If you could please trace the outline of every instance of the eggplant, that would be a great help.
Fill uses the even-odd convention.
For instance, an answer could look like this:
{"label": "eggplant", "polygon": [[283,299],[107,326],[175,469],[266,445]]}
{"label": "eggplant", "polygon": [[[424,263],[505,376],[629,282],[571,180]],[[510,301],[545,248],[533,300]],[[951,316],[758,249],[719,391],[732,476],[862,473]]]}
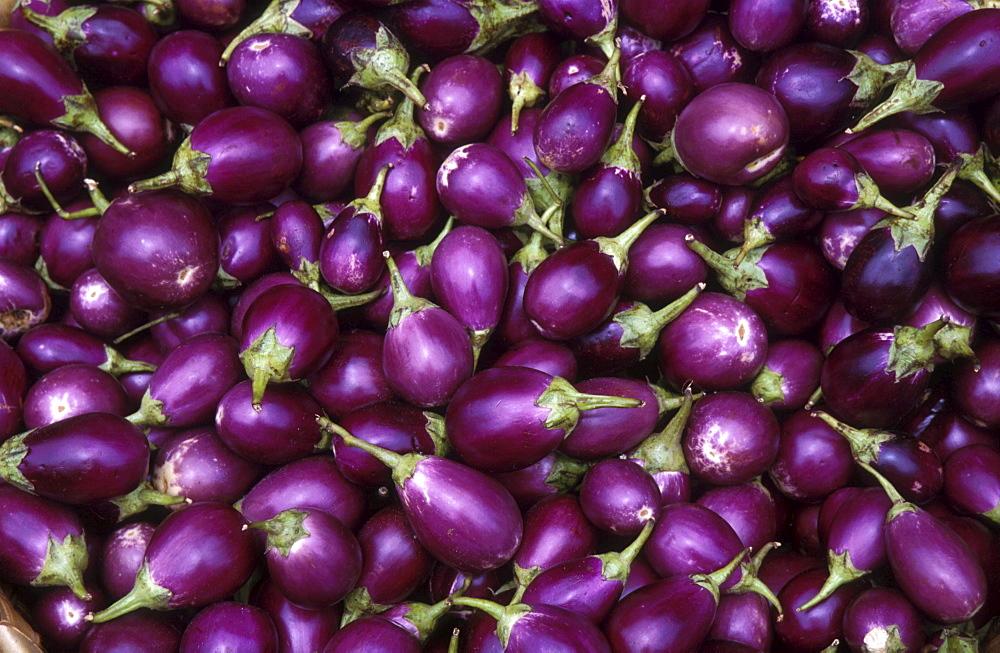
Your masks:
{"label": "eggplant", "polygon": [[245,651],[249,653],[264,653],[277,650],[278,644],[278,634],[271,617],[261,608],[229,601],[225,601],[207,606],[190,621],[185,629],[180,642],[180,651],[188,651],[226,649]]}

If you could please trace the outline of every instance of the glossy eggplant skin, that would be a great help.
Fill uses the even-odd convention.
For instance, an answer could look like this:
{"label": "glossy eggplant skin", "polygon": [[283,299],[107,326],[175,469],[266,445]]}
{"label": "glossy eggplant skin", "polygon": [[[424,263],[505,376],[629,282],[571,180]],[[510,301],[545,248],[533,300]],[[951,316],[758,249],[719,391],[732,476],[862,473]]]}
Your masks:
{"label": "glossy eggplant skin", "polygon": [[926,41],[914,57],[914,64],[918,79],[942,82],[944,86],[933,102],[934,106],[943,109],[949,109],[992,97],[1000,92],[1000,9],[987,8],[967,13],[952,20]]}

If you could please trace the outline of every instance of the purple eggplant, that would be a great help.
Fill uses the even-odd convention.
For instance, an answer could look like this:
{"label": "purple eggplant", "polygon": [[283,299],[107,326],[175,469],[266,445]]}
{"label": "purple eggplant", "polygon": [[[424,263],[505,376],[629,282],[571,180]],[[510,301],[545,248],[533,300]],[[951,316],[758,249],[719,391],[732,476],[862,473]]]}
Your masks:
{"label": "purple eggplant", "polygon": [[272,0],[256,18],[231,40],[219,59],[219,67],[225,66],[234,49],[243,41],[252,36],[259,34],[292,34],[312,40],[317,42],[329,26],[350,9],[339,0],[298,0],[291,2],[283,2],[279,0]]}
{"label": "purple eggplant", "polygon": [[489,472],[515,471],[534,464],[556,449],[578,424],[581,411],[604,407],[628,408],[642,405],[638,399],[580,393],[567,380],[527,367],[496,367],[478,373],[460,386],[448,405],[445,416],[445,431],[454,450],[470,465]]}
{"label": "purple eggplant", "polygon": [[792,176],[796,194],[806,203],[814,208],[825,211],[876,208],[890,214],[906,218],[912,217],[882,197],[876,184],[850,152],[836,148],[828,147],[814,150],[796,165]]}
{"label": "purple eggplant", "polygon": [[493,63],[481,56],[464,54],[447,58],[434,66],[421,84],[421,91],[428,102],[418,116],[419,123],[431,139],[439,143],[454,145],[480,141],[488,135],[499,117],[503,96],[502,78]]}
{"label": "purple eggplant", "polygon": [[[770,606],[762,596],[752,593],[745,594],[729,594],[721,596],[717,607],[716,615],[701,651],[708,651],[709,641],[720,640],[748,647],[755,651],[766,651],[772,649],[773,627]],[[744,649],[735,649],[732,653],[738,653]]]}
{"label": "purple eggplant", "polygon": [[130,8],[108,4],[72,7],[55,16],[44,16],[24,7],[21,14],[29,21],[52,35],[57,49],[89,80],[108,86],[131,86],[145,84],[147,59],[158,38],[155,29],[140,13]]}
{"label": "purple eggplant", "polygon": [[904,595],[919,609],[934,621],[943,624],[956,624],[971,618],[982,606],[986,599],[987,585],[983,569],[965,542],[948,526],[929,513],[906,501],[885,478],[863,463],[859,463],[875,476],[893,502],[886,519],[885,532],[885,544],[891,570]]}
{"label": "purple eggplant", "polygon": [[861,586],[857,583],[840,587],[824,602],[807,610],[800,609],[807,599],[814,595],[826,578],[826,571],[815,569],[801,573],[787,583],[778,594],[779,599],[784,610],[784,618],[775,623],[775,633],[780,643],[795,650],[821,651],[834,645],[841,633],[843,616],[849,603],[861,591]]}
{"label": "purple eggplant", "polygon": [[357,121],[327,121],[315,122],[299,132],[303,150],[303,162],[299,174],[291,186],[301,196],[311,202],[323,202],[340,198],[352,184],[354,173],[366,145],[369,130],[375,122],[389,116],[389,112],[377,112]]}
{"label": "purple eggplant", "polygon": [[454,604],[478,608],[497,621],[496,634],[505,653],[526,653],[539,650],[573,650],[582,653],[611,653],[608,641],[599,629],[584,616],[563,608],[541,604],[533,606],[521,603],[514,603],[506,607],[488,600],[459,597],[454,600]]}
{"label": "purple eggplant", "polygon": [[[933,145],[927,138],[914,130],[898,129],[877,129],[854,135],[843,135],[837,143],[837,147],[851,153],[883,193],[898,195],[913,193],[923,188],[934,177],[936,157]],[[961,161],[953,161],[954,165],[959,166]]]}
{"label": "purple eggplant", "polygon": [[843,270],[851,254],[856,246],[874,225],[886,217],[885,212],[878,209],[853,209],[855,210],[835,211],[826,213],[819,228],[819,244],[828,262],[839,270]]}
{"label": "purple eggplant", "polygon": [[[635,300],[652,304],[667,303],[676,300],[698,284],[705,282],[708,275],[708,269],[701,258],[686,245],[685,236],[693,231],[679,224],[662,223],[649,226],[629,249],[629,265],[624,282],[624,294]],[[741,218],[740,229],[743,222]]]}
{"label": "purple eggplant", "polygon": [[246,529],[246,521],[235,509],[221,503],[207,501],[197,503],[168,516],[160,524],[150,540],[142,566],[137,574],[133,589],[127,595],[93,616],[93,623],[107,622],[140,608],[166,610],[207,605],[223,599],[230,595],[248,580],[257,561],[251,533]]}
{"label": "purple eggplant", "polygon": [[375,333],[362,330],[354,330],[343,333],[334,352],[326,365],[306,378],[307,389],[332,419],[338,420],[352,410],[368,403],[392,400],[395,396],[382,370],[382,359],[383,337]]}
{"label": "purple eggplant", "polygon": [[782,421],[778,454],[768,471],[769,476],[781,493],[794,500],[809,502],[819,501],[850,482],[853,471],[853,460],[850,444],[839,434],[823,421],[803,410],[793,413]]}
{"label": "purple eggplant", "polygon": [[788,44],[795,40],[798,34],[805,24],[807,9],[810,3],[799,0],[765,1],[741,0],[732,4],[728,13],[728,24],[734,38],[744,47],[755,52],[769,52]]}
{"label": "purple eggplant", "polygon": [[226,392],[244,377],[236,340],[229,335],[208,333],[185,340],[167,355],[154,373],[138,411],[129,417],[132,422],[141,425],[187,427],[203,423],[211,419],[220,400]]}
{"label": "purple eggplant", "polygon": [[278,650],[278,634],[271,617],[261,608],[229,601],[225,601],[208,606],[197,614],[189,623],[185,629],[180,643],[180,652],[222,649],[239,650],[248,653],[272,653]]}
{"label": "purple eggplant", "polygon": [[136,575],[142,563],[149,540],[155,530],[155,525],[150,522],[139,521],[121,526],[108,535],[102,546],[99,571],[101,583],[110,598],[115,601],[128,593],[132,586]]}
{"label": "purple eggplant", "polygon": [[858,650],[883,648],[888,650],[894,648],[901,651],[919,651],[924,644],[925,638],[922,622],[913,605],[898,591],[887,587],[875,587],[864,590],[855,597],[848,606],[843,618],[843,633],[845,641],[852,650]]}
{"label": "purple eggplant", "polygon": [[411,294],[391,256],[388,261],[394,303],[384,343],[382,361],[387,381],[396,393],[413,404],[423,407],[431,407],[445,404],[462,384],[472,375],[474,364],[473,348],[465,329],[451,314],[429,301]]}
{"label": "purple eggplant", "polygon": [[369,615],[352,622],[339,630],[327,642],[321,653],[375,653],[379,651],[395,651],[401,653],[418,653],[421,649],[419,640],[403,627],[381,615]]}
{"label": "purple eggplant", "polygon": [[945,289],[950,297],[963,308],[977,314],[992,318],[1000,315],[1000,305],[996,301],[993,293],[996,286],[996,260],[994,256],[998,241],[998,225],[986,218],[980,218],[969,222],[957,230],[948,243],[941,257]]}
{"label": "purple eggplant", "polygon": [[512,495],[524,511],[545,498],[566,493],[578,487],[591,463],[574,460],[556,450],[532,465],[516,471],[496,474],[496,478]]}
{"label": "purple eggplant", "polygon": [[228,334],[231,321],[229,307],[219,296],[209,292],[174,317],[170,314],[158,312],[152,314],[153,321],[157,321],[161,318],[169,318],[150,327],[150,333],[159,350],[167,354],[187,339],[200,335],[212,333],[219,334]]}
{"label": "purple eggplant", "polygon": [[[39,260],[35,263],[37,271],[52,284],[69,289],[80,275],[95,266],[91,248],[99,220],[97,216],[70,220],[64,219],[56,213],[52,213],[44,221],[39,240]],[[83,208],[89,204],[84,200],[70,204],[69,209]]]}
{"label": "purple eggplant", "polygon": [[771,490],[765,487],[759,478],[745,483],[737,485],[715,487],[702,494],[695,503],[708,508],[726,520],[737,534],[744,546],[753,551],[759,551],[769,542],[774,540],[777,533],[777,506]]}
{"label": "purple eggplant", "polygon": [[779,444],[779,424],[770,409],[756,401],[750,394],[741,392],[722,392],[704,397],[693,408],[685,430],[683,443],[686,459],[694,475],[716,484],[733,485],[746,482],[766,471],[777,456]]}
{"label": "purple eggplant", "polygon": [[406,76],[410,66],[409,55],[393,32],[384,24],[370,15],[352,12],[333,22],[323,35],[322,44],[322,53],[336,84],[341,87],[356,86],[373,91],[398,90],[423,109],[428,103],[417,87]]}
{"label": "purple eggplant", "polygon": [[667,138],[676,121],[677,117],[694,95],[694,89],[689,75],[683,65],[674,57],[665,51],[654,49],[626,61],[622,75],[622,82],[629,97],[646,97],[638,116],[638,127],[641,134],[657,143]]}
{"label": "purple eggplant", "polygon": [[142,322],[142,313],[136,308],[128,304],[108,283],[96,269],[91,269],[79,276],[74,283],[70,291],[70,311],[77,324],[90,333],[100,337],[110,339],[130,332]]}
{"label": "purple eggplant", "polygon": [[524,292],[524,312],[542,336],[557,340],[565,340],[580,336],[594,329],[610,315],[620,295],[623,279],[628,267],[628,250],[645,229],[661,216],[661,211],[653,211],[634,223],[614,238],[599,238],[581,241],[560,249],[543,260],[529,276]]}
{"label": "purple eggplant", "polygon": [[706,15],[692,32],[669,46],[668,51],[685,66],[693,82],[695,93],[699,94],[712,87],[726,83],[747,83],[751,81],[753,59],[752,54],[740,45],[729,31],[726,16],[712,12]]}
{"label": "purple eggplant", "polygon": [[686,387],[682,401],[677,411],[663,430],[649,436],[628,454],[628,459],[638,464],[651,474],[660,491],[660,505],[666,505],[677,502],[689,502],[691,498],[690,470],[685,458],[681,442],[682,435],[688,419],[693,402],[690,387]]}
{"label": "purple eggplant", "polygon": [[741,551],[733,560],[711,573],[679,574],[653,582],[631,593],[616,605],[606,621],[604,629],[614,650],[623,652],[664,651],[698,651],[714,621],[720,597],[720,587],[732,573],[743,556]]}
{"label": "purple eggplant", "polygon": [[75,512],[61,504],[23,492],[11,485],[0,485],[0,561],[3,569],[2,576],[6,581],[20,585],[69,587],[79,599],[88,600],[92,597],[83,586],[83,574],[88,564],[87,546],[83,527]]}
{"label": "purple eggplant", "polygon": [[755,197],[749,215],[745,217],[742,227],[743,242],[735,262],[740,263],[749,251],[780,239],[804,236],[823,220],[824,213],[807,205],[799,199],[794,190],[794,183],[791,175],[786,175],[767,184]]}
{"label": "purple eggplant", "polygon": [[112,202],[100,220],[93,242],[94,262],[98,270],[116,292],[132,305],[147,310],[169,310],[182,308],[190,304],[207,292],[219,267],[218,238],[212,217],[198,200],[174,191],[132,194]]}
{"label": "purple eggplant", "polygon": [[256,585],[250,596],[251,604],[261,608],[269,615],[277,631],[278,641],[278,650],[296,651],[320,651],[328,640],[338,631],[341,609],[339,605],[318,610],[313,610],[297,606],[286,598],[270,580],[266,579]]}
{"label": "purple eggplant", "polygon": [[820,0],[808,3],[804,33],[811,40],[847,48],[855,46],[868,30],[869,14],[869,3],[856,0],[840,3],[829,0]]}
{"label": "purple eggplant", "polygon": [[181,30],[167,35],[157,42],[150,54],[148,62],[148,72],[150,92],[157,106],[166,117],[182,125],[195,126],[203,119],[214,112],[235,104],[227,82],[225,70],[217,65],[224,46],[215,38],[204,32],[196,30]]}
{"label": "purple eggplant", "polygon": [[86,615],[107,605],[104,593],[95,585],[89,583],[84,587],[92,597],[88,602],[77,597],[69,588],[54,588],[46,591],[35,601],[31,611],[31,624],[42,637],[48,646],[71,650],[77,649],[90,626],[85,619]]}
{"label": "purple eggplant", "polygon": [[268,109],[282,117],[295,127],[303,127],[318,121],[330,101],[332,93],[328,76],[316,45],[300,35],[278,33],[255,35],[243,41],[233,50],[226,68],[226,75],[233,94],[240,104]]}
{"label": "purple eggplant", "polygon": [[91,626],[87,631],[78,650],[82,653],[96,653],[118,649],[134,649],[151,648],[157,650],[177,650],[180,645],[181,633],[168,619],[154,613],[146,612],[126,615],[111,622]]}
{"label": "purple eggplant", "polygon": [[9,197],[19,206],[26,210],[46,210],[51,205],[45,190],[58,202],[67,202],[74,199],[83,188],[83,179],[87,172],[88,162],[86,153],[75,138],[68,134],[53,129],[39,129],[23,136],[11,149],[0,173],[0,182]]}
{"label": "purple eggplant", "polygon": [[[853,131],[859,131],[890,115],[903,111],[927,112],[936,109],[949,109],[992,97],[1000,90],[995,72],[1000,64],[1000,58],[992,46],[1000,29],[1000,10],[989,8],[968,12],[950,21],[926,41],[916,53],[904,76],[895,86],[890,97],[872,110],[853,127]],[[970,57],[976,57],[977,65],[969,66]]]}
{"label": "purple eggplant", "polygon": [[540,163],[553,170],[564,173],[577,173],[585,170],[598,162],[611,140],[617,111],[617,97],[618,63],[621,52],[616,49],[601,73],[587,80],[568,87],[553,98],[540,115],[534,129],[533,141]]}
{"label": "purple eggplant", "polygon": [[550,77],[561,56],[558,46],[558,41],[553,35],[546,33],[525,34],[512,41],[506,52],[504,62],[504,77],[513,106],[510,126],[512,135],[518,131],[520,114],[523,109],[534,107],[545,98]]}
{"label": "purple eggplant", "polygon": [[407,516],[419,541],[439,560],[462,571],[481,572],[498,567],[512,558],[520,544],[523,526],[520,512],[512,497],[497,481],[465,465],[440,457],[415,454],[399,455],[342,433],[345,444],[366,450],[393,469],[393,478]]}
{"label": "purple eggplant", "polygon": [[251,522],[250,527],[266,532],[265,558],[270,578],[291,601],[305,608],[320,608],[337,603],[345,597],[358,580],[362,565],[362,551],[357,539],[339,519],[320,510],[312,509],[294,510],[285,510],[264,522]]}
{"label": "purple eggplant", "polygon": [[175,153],[171,171],[130,185],[130,192],[176,187],[192,195],[207,196],[222,202],[244,204],[268,200],[283,191],[298,175],[302,162],[302,147],[297,133],[281,116],[267,109],[245,106],[218,110],[201,120]]}
{"label": "purple eggplant", "polygon": [[598,463],[587,472],[579,489],[581,507],[588,520],[602,531],[624,536],[636,536],[656,515],[660,505],[660,492],[655,480],[643,467],[629,460],[609,459]]}
{"label": "purple eggplant", "polygon": [[26,265],[32,265],[38,257],[40,249],[39,244],[39,238],[43,222],[36,216],[18,213],[9,212],[0,214],[0,257],[12,259]]}
{"label": "purple eggplant", "polygon": [[48,318],[52,305],[51,297],[43,278],[30,267],[19,263],[11,259],[0,259],[0,339],[11,341]]}
{"label": "purple eggplant", "polygon": [[149,447],[141,431],[119,416],[105,413],[86,413],[7,439],[2,446],[4,465],[0,475],[12,485],[61,502],[75,504],[101,501],[131,492],[144,480],[149,466]]}
{"label": "purple eggplant", "polygon": [[41,377],[29,390],[24,399],[24,426],[29,429],[36,429],[78,415],[92,412],[107,413],[123,416],[129,412],[129,400],[120,383],[110,374],[93,366],[81,365],[65,365]]}
{"label": "purple eggplant", "polygon": [[659,208],[663,208],[672,219],[681,224],[694,225],[707,222],[717,215],[722,205],[723,187],[713,182],[697,178],[687,173],[680,173],[657,181],[644,192],[647,202]]}
{"label": "purple eggplant", "polygon": [[818,390],[823,359],[823,354],[815,345],[808,341],[800,339],[786,339],[770,343],[767,357],[763,368],[751,384],[750,393],[774,410],[794,410],[810,405],[812,395]]}
{"label": "purple eggplant", "polygon": [[259,406],[267,384],[271,382],[288,382],[301,379],[317,371],[329,360],[339,335],[338,319],[326,298],[318,292],[304,286],[294,285],[270,288],[257,297],[248,308],[243,319],[239,356],[253,384],[253,403]]}
{"label": "purple eggplant", "polygon": [[332,514],[353,530],[357,530],[364,521],[365,499],[362,490],[345,479],[338,469],[334,458],[329,455],[313,455],[278,468],[257,482],[240,501],[238,508],[251,521],[264,521],[287,509],[296,508],[315,508]]}
{"label": "purple eggplant", "polygon": [[684,312],[660,333],[658,364],[660,371],[671,384],[678,387],[691,380],[697,389],[722,390],[738,388],[753,379],[763,366],[767,352],[767,336],[765,327],[759,316],[747,305],[727,295],[704,291]]}
{"label": "purple eggplant", "polygon": [[65,365],[91,365],[116,376],[134,372],[153,372],[156,366],[144,362],[127,359],[117,350],[105,344],[97,338],[76,327],[53,323],[45,323],[37,326],[18,339],[17,351],[22,361],[37,373],[45,374]]}
{"label": "purple eggplant", "polygon": [[561,563],[591,555],[596,549],[598,538],[597,529],[588,521],[581,508],[579,499],[573,495],[561,494],[544,498],[529,509],[524,516],[524,533],[521,545],[513,560],[514,573],[519,589],[525,587],[542,572]]}
{"label": "purple eggplant", "polygon": [[554,376],[560,376],[573,383],[577,379],[578,373],[577,359],[572,350],[564,344],[538,337],[534,337],[519,341],[508,349],[493,363],[492,367],[509,366],[530,367]]}
{"label": "purple eggplant", "polygon": [[220,241],[220,266],[216,285],[221,288],[232,288],[251,281],[275,269],[278,263],[277,253],[271,243],[271,222],[268,216],[272,211],[272,207],[267,204],[235,207],[225,211],[218,217],[217,224]]}
{"label": "purple eggplant", "polygon": [[1000,474],[1000,452],[988,445],[977,444],[961,448],[949,456],[944,466],[944,492],[950,502],[963,511],[983,516],[995,522],[1000,521]]}
{"label": "purple eggplant", "polygon": [[41,125],[55,126],[74,131],[89,131],[122,153],[129,153],[128,149],[118,141],[98,116],[93,97],[65,60],[38,36],[22,30],[6,29],[0,32],[0,48],[5,54],[4,60],[10,63],[0,69],[0,80],[7,92],[0,104],[0,112]]}

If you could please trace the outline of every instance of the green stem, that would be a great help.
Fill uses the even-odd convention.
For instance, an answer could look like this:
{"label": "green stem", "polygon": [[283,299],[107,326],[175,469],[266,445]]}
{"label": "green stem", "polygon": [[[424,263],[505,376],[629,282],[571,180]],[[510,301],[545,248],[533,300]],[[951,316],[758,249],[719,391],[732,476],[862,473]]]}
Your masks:
{"label": "green stem", "polygon": [[173,313],[168,313],[156,319],[146,323],[136,328],[129,332],[114,339],[112,342],[117,345],[133,336],[159,324],[172,320],[180,316],[183,312],[171,312]]}
{"label": "green stem", "polygon": [[404,456],[388,450],[360,439],[354,436],[344,428],[325,417],[318,417],[317,421],[321,429],[335,434],[341,437],[346,445],[358,448],[368,453],[390,468],[395,468],[401,466]]}
{"label": "green stem", "polygon": [[127,190],[131,193],[135,193],[148,190],[156,190],[170,188],[179,185],[182,181],[180,173],[175,170],[171,170],[153,177],[130,184]]}
{"label": "green stem", "polygon": [[453,604],[456,605],[476,608],[484,612],[495,619],[499,622],[503,618],[505,610],[503,606],[495,602],[482,599],[467,597],[459,597],[453,600]]}

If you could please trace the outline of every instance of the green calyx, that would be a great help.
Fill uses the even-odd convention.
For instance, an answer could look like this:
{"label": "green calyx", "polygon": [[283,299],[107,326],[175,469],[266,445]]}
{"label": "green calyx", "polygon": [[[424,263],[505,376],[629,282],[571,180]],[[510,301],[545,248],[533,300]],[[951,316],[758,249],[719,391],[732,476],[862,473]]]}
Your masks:
{"label": "green calyx", "polygon": [[377,174],[375,181],[366,196],[357,198],[348,204],[347,208],[353,208],[356,214],[366,213],[372,215],[380,225],[384,223],[380,199],[384,189],[388,173],[393,168],[392,164],[385,164],[380,169]]}
{"label": "green calyx", "polygon": [[134,413],[126,417],[129,421],[138,426],[165,426],[169,424],[170,417],[164,413],[164,402],[152,398],[150,388],[147,388],[141,400],[139,409]]}
{"label": "green calyx", "polygon": [[854,127],[848,130],[849,133],[857,133],[894,114],[906,111],[919,114],[939,111],[932,104],[944,87],[943,82],[919,79],[916,73],[916,67],[911,63],[895,85],[890,96],[858,121]]}
{"label": "green calyx", "polygon": [[898,207],[882,196],[880,190],[874,180],[866,173],[857,173],[854,178],[858,195],[858,199],[850,209],[857,209],[876,208],[892,215],[903,218],[913,218],[912,214],[905,210]]}
{"label": "green calyx", "polygon": [[[382,124],[376,134],[374,141],[375,146],[394,137],[401,145],[405,152],[412,148],[418,139],[426,139],[427,137],[424,131],[414,119],[414,100],[408,97],[404,97],[389,120]],[[429,69],[425,66],[417,66],[410,77],[410,81],[415,87],[421,75]]]}
{"label": "green calyx", "polygon": [[345,598],[343,604],[343,612],[340,624],[340,629],[362,617],[380,613],[390,609],[391,605],[376,604],[371,598],[369,591],[366,587],[360,586],[352,590]]}
{"label": "green calyx", "polygon": [[620,49],[615,47],[610,55],[606,64],[601,72],[587,80],[585,83],[597,85],[603,87],[610,95],[613,100],[617,101],[617,91],[621,81],[621,77],[619,64],[621,53]]}
{"label": "green calyx", "polygon": [[271,326],[253,341],[250,347],[240,353],[240,359],[246,371],[252,382],[252,402],[255,409],[259,411],[263,395],[269,382],[287,382],[293,380],[289,377],[289,372],[295,352],[295,347],[284,346],[277,338],[275,326]]}
{"label": "green calyx", "polygon": [[606,168],[617,168],[631,172],[637,179],[641,173],[641,166],[632,144],[634,136],[637,119],[646,96],[642,95],[634,104],[627,116],[618,139],[609,147],[601,157],[600,164]]}
{"label": "green calyx", "polygon": [[380,26],[375,36],[376,48],[372,49],[356,47],[351,50],[350,59],[356,72],[344,86],[358,86],[371,90],[383,90],[396,89],[420,108],[426,108],[427,102],[415,83],[405,76],[411,62],[407,51],[387,27]]}
{"label": "green calyx", "polygon": [[281,556],[286,558],[289,556],[291,547],[300,540],[310,537],[311,535],[304,525],[304,521],[310,515],[306,510],[288,509],[279,513],[270,519],[264,521],[250,522],[249,527],[263,531],[267,534],[266,543],[266,551],[273,549],[278,551]]}
{"label": "green calyx", "polygon": [[413,250],[414,257],[420,267],[426,267],[431,264],[434,252],[445,237],[453,228],[455,221],[454,216],[449,216],[441,230],[434,240]]}
{"label": "green calyx", "polygon": [[547,94],[546,90],[536,85],[527,72],[520,72],[512,75],[508,84],[508,93],[512,101],[511,130],[512,135],[516,134],[519,126],[519,119],[521,111],[525,108],[530,108],[535,106],[545,98]]}
{"label": "green calyx", "polygon": [[754,215],[746,220],[744,226],[744,241],[733,262],[736,266],[740,265],[749,253],[754,250],[775,241],[775,238],[760,216]]}
{"label": "green calyx", "polygon": [[134,157],[135,153],[130,150],[118,140],[99,116],[95,99],[84,86],[82,93],[77,95],[66,95],[61,98],[65,111],[63,115],[50,121],[52,125],[59,126],[71,131],[80,131],[90,133],[115,150],[130,157]]}
{"label": "green calyx", "polygon": [[104,610],[93,614],[88,620],[94,623],[101,623],[109,621],[141,608],[147,608],[155,610],[165,610],[169,608],[169,602],[172,596],[172,592],[154,582],[150,573],[147,559],[143,563],[137,574],[134,587],[129,593]]}
{"label": "green calyx", "polygon": [[893,503],[886,516],[886,524],[890,523],[895,517],[904,512],[916,512],[920,510],[916,505],[906,501],[890,482],[867,462],[856,458],[856,463],[862,468],[874,477]]}
{"label": "green calyx", "polygon": [[157,369],[156,365],[142,361],[128,359],[115,349],[105,344],[104,349],[106,356],[106,361],[97,367],[116,377],[124,374],[141,372],[144,373],[149,373],[153,372]]}
{"label": "green calyx", "polygon": [[776,403],[783,403],[785,399],[783,386],[785,379],[784,375],[771,369],[766,364],[754,379],[751,384],[750,392],[757,400],[766,405],[770,406]]}
{"label": "green calyx", "polygon": [[151,178],[129,184],[128,191],[134,193],[146,190],[154,190],[174,187],[188,194],[200,196],[209,196],[214,192],[207,180],[208,170],[212,160],[209,154],[192,148],[190,135],[181,144],[174,156],[171,170]]}
{"label": "green calyx", "polygon": [[873,101],[879,97],[886,86],[896,81],[905,73],[909,62],[902,62],[882,65],[876,62],[868,55],[858,51],[849,50],[848,52],[855,58],[855,64],[852,70],[845,79],[853,83],[858,89],[851,104],[851,108],[867,108]]}
{"label": "green calyx", "polygon": [[78,47],[87,43],[87,36],[83,29],[83,24],[97,12],[97,8],[93,6],[77,6],[68,8],[56,16],[48,16],[36,13],[23,5],[20,9],[23,17],[29,22],[43,30],[52,37],[55,48],[75,67],[74,50]]}
{"label": "green calyx", "polygon": [[850,552],[846,550],[838,554],[831,550],[828,553],[828,563],[829,575],[821,588],[816,595],[795,610],[800,612],[807,610],[829,598],[838,588],[864,576],[869,572],[856,569],[851,560]]}
{"label": "green calyx", "polygon": [[892,433],[878,429],[858,429],[838,420],[827,413],[820,411],[814,411],[811,415],[822,420],[848,441],[852,450],[852,454],[857,461],[868,463],[877,463],[880,449],[882,444],[891,440],[895,437]]}
{"label": "green calyx", "polygon": [[595,463],[580,461],[565,455],[556,450],[552,468],[546,478],[544,484],[557,490],[561,493],[568,493],[578,488],[585,474]]}
{"label": "green calyx", "polygon": [[645,439],[629,454],[629,458],[642,461],[644,469],[651,474],[663,472],[678,472],[689,474],[690,470],[687,463],[682,446],[682,436],[693,405],[693,397],[689,386],[684,389],[683,400],[679,408],[662,431],[652,434]]}
{"label": "green calyx", "polygon": [[535,402],[536,406],[549,409],[550,411],[544,423],[546,429],[564,429],[567,436],[575,427],[578,421],[580,411],[606,407],[630,408],[640,406],[643,402],[638,399],[580,393],[565,379],[561,377],[553,377],[552,381]]}
{"label": "green calyx", "polygon": [[465,51],[465,53],[483,55],[519,36],[531,33],[544,31],[545,27],[538,17],[538,6],[536,2],[525,2],[521,0],[473,0],[463,4],[480,27],[477,34]]}
{"label": "green calyx", "polygon": [[1000,191],[996,187],[994,183],[984,170],[986,154],[985,145],[981,145],[975,154],[959,153],[956,158],[959,162],[958,178],[969,181],[981,189],[994,204],[1000,204]]}
{"label": "green calyx", "polygon": [[81,535],[66,535],[61,542],[49,535],[44,562],[40,573],[31,581],[31,585],[36,587],[67,586],[80,600],[89,601],[92,597],[83,584],[83,574],[86,569],[88,561],[85,536]]}
{"label": "green calyx", "polygon": [[763,596],[770,604],[774,606],[779,616],[782,614],[782,607],[779,601],[770,588],[757,577],[763,559],[777,543],[770,543],[764,547],[748,562],[740,562],[741,578],[737,583],[727,590],[730,593],[743,593],[752,592]]}
{"label": "green calyx", "polygon": [[924,195],[919,201],[903,209],[911,214],[913,218],[887,217],[876,224],[872,229],[888,227],[894,243],[894,249],[897,253],[907,247],[913,247],[920,261],[924,261],[933,242],[935,233],[934,215],[941,200],[950,188],[958,173],[958,162],[953,162],[946,171]]}
{"label": "green calyx", "polygon": [[621,233],[611,238],[605,237],[594,238],[601,252],[611,258],[619,274],[624,274],[628,265],[628,250],[644,231],[649,226],[666,213],[661,208],[647,214],[631,225]]}
{"label": "green calyx", "polygon": [[471,577],[467,577],[461,587],[444,599],[434,604],[429,605],[424,603],[416,602],[407,603],[408,611],[402,618],[414,626],[419,634],[420,643],[425,643],[433,632],[441,618],[450,610],[456,598],[463,596],[471,583]]}
{"label": "green calyx", "polygon": [[936,335],[949,323],[943,318],[921,327],[895,326],[893,330],[894,337],[889,349],[886,370],[893,373],[897,382],[922,370],[932,371],[934,358],[937,353],[937,346]]}
{"label": "green calyx", "polygon": [[261,15],[241,31],[227,46],[220,57],[219,66],[224,68],[236,47],[245,40],[258,34],[267,33],[289,34],[309,39],[313,36],[311,30],[291,17],[300,4],[302,0],[271,0]]}
{"label": "green calyx", "polygon": [[768,288],[769,284],[764,271],[759,266],[760,260],[767,251],[766,247],[756,247],[744,253],[742,249],[732,249],[723,254],[719,254],[699,241],[691,234],[687,234],[684,239],[688,247],[701,257],[710,268],[717,273],[717,279],[726,291],[741,301],[745,301],[747,293],[752,290]]}
{"label": "green calyx", "polygon": [[680,316],[705,288],[705,284],[699,283],[686,293],[663,308],[654,312],[646,305],[640,302],[635,302],[634,306],[616,314],[613,319],[623,330],[618,344],[624,349],[639,349],[639,360],[644,360],[654,348],[660,333],[666,326]]}
{"label": "green calyx", "polygon": [[548,257],[549,253],[543,246],[543,235],[537,232],[533,232],[528,242],[511,257],[511,264],[518,264],[525,274],[529,274]]}
{"label": "green calyx", "polygon": [[495,630],[502,647],[506,649],[513,627],[521,617],[532,611],[531,606],[521,603],[513,603],[505,607],[495,602],[482,599],[463,597],[455,598],[452,604],[476,608],[482,611],[497,620],[498,624]]}
{"label": "green calyx", "polygon": [[645,524],[635,540],[621,552],[610,552],[596,556],[602,563],[602,579],[606,581],[619,581],[624,585],[630,574],[631,564],[641,551],[652,532],[656,523],[654,518],[650,518]]}
{"label": "green calyx", "polygon": [[20,471],[19,466],[30,451],[29,447],[25,444],[25,439],[33,433],[34,429],[9,438],[0,445],[0,478],[19,489],[34,493],[34,486]]}
{"label": "green calyx", "polygon": [[335,125],[341,136],[341,140],[355,151],[360,150],[365,147],[367,141],[368,131],[372,126],[376,122],[392,115],[389,111],[381,111],[373,113],[359,121],[338,121]]}

